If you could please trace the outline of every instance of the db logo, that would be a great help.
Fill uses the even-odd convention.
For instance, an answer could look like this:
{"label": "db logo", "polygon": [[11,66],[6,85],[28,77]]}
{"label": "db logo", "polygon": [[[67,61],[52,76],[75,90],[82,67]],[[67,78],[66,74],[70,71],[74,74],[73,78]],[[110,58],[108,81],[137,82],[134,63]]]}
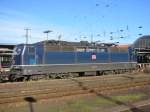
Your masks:
{"label": "db logo", "polygon": [[92,55],[92,60],[96,60],[96,54],[94,52]]}

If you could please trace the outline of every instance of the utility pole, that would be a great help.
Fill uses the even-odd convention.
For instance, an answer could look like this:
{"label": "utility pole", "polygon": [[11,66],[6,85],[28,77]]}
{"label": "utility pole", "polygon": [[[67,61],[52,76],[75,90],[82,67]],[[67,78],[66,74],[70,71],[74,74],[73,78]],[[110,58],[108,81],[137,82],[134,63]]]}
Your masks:
{"label": "utility pole", "polygon": [[46,33],[46,41],[48,41],[48,35],[50,32],[54,32],[51,30],[47,30],[42,33]]}
{"label": "utility pole", "polygon": [[93,34],[91,34],[91,43],[93,43]]}
{"label": "utility pole", "polygon": [[50,32],[54,32],[51,30],[45,30],[47,31],[42,32],[46,34],[46,41],[44,41],[44,47],[43,60],[43,64],[46,64],[46,42],[48,42],[48,35]]}
{"label": "utility pole", "polygon": [[29,32],[31,29],[27,28],[23,29],[26,31],[26,36],[25,34],[26,40],[26,44],[28,44]]}

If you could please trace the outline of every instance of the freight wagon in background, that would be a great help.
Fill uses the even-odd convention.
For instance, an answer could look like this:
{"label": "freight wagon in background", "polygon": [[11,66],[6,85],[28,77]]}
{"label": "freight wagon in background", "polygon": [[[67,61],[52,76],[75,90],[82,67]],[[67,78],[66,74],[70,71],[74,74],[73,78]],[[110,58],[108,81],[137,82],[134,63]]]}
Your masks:
{"label": "freight wagon in background", "polygon": [[150,36],[149,35],[145,35],[147,36],[144,36],[140,38],[137,39],[132,46],[132,47],[134,50],[134,56],[136,56],[137,62],[140,63],[150,63]]}
{"label": "freight wagon in background", "polygon": [[9,44],[0,44],[0,72],[6,72],[10,70],[10,68],[12,60],[13,50],[15,45]]}
{"label": "freight wagon in background", "polygon": [[12,63],[12,59],[13,51],[15,45],[9,44],[0,44],[0,81],[7,80],[8,80],[8,78],[10,75],[10,68]]}
{"label": "freight wagon in background", "polygon": [[146,35],[144,36],[143,36],[139,38],[133,43],[132,47],[133,51],[132,55],[137,62],[138,63],[137,65],[141,71],[146,70],[148,72],[150,72],[149,69],[150,71],[150,35]]}
{"label": "freight wagon in background", "polygon": [[13,58],[12,70],[13,72],[10,77],[10,80],[14,80],[19,79],[23,80],[43,78],[43,77],[50,78],[60,78],[75,75],[81,76],[89,74],[101,75],[102,74],[124,72],[130,70],[135,69],[136,63],[131,58],[130,53],[127,46],[127,48],[118,47],[116,44],[112,43],[100,43],[98,44],[94,43],[90,43],[86,41],[76,42],[57,41],[53,40],[48,40],[50,41],[37,42],[39,43],[31,44],[27,44],[29,45],[23,44],[17,45],[14,51],[15,51]]}

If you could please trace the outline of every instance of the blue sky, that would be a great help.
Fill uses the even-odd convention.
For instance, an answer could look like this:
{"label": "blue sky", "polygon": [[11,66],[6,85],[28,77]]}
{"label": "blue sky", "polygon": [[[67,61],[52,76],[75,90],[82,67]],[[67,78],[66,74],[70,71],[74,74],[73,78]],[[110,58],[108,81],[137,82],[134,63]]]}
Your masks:
{"label": "blue sky", "polygon": [[[144,35],[149,35],[150,33],[149,27],[150,23],[150,16],[149,14],[150,10],[149,3],[150,5],[150,0],[0,0],[0,39],[0,43],[25,43],[25,28],[28,27],[32,29],[30,32],[29,43],[32,43],[44,40],[46,39],[46,35],[42,32],[48,29],[54,31],[49,34],[49,39],[58,39],[58,36],[61,35],[61,40],[71,41],[75,41],[86,40],[91,41],[91,36],[93,37],[93,41],[97,41],[99,40],[103,42],[115,42],[119,41],[121,44],[132,43],[140,36],[137,34],[141,33]],[[109,40],[112,35],[113,40]],[[137,27],[142,26],[142,29]],[[119,31],[123,29],[123,32]],[[119,38],[123,36],[125,38]],[[112,34],[109,32],[113,32]]]}

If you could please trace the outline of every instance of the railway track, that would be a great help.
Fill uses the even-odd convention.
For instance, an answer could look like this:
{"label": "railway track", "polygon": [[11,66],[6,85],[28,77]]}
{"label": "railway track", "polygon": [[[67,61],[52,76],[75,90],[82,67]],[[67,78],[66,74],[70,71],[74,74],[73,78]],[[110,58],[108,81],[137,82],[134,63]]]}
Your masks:
{"label": "railway track", "polygon": [[40,82],[29,82],[19,83],[1,84],[0,87],[0,104],[5,104],[19,102],[23,102],[26,97],[32,97],[37,100],[47,99],[73,95],[82,94],[95,93],[93,94],[107,93],[111,91],[118,91],[124,89],[139,87],[144,87],[142,86],[150,85],[150,75],[135,75],[131,76],[127,75],[121,75],[123,76],[110,77],[112,76],[104,77],[77,78],[61,80],[55,80]]}
{"label": "railway track", "polygon": [[[23,87],[22,88],[30,87],[35,86],[33,87],[40,86],[51,85],[55,85],[55,82],[57,82],[57,84],[69,84],[73,82],[69,82],[72,80],[69,81],[68,79],[59,79],[59,81],[53,80],[46,80],[42,81],[44,80],[38,81],[23,82],[19,82],[15,83],[17,82],[9,83],[11,82],[5,83],[0,83],[0,92],[2,88],[3,89],[7,89],[5,88],[10,89]],[[116,79],[120,80],[124,78],[124,79],[127,78],[131,79],[136,77],[140,77],[143,78],[141,77],[146,76],[148,75],[143,75],[142,73],[142,76],[134,74],[124,75],[126,74],[122,74],[117,75],[106,75],[102,76],[86,77],[81,77],[77,79],[85,81],[87,82],[88,81],[99,80],[104,81],[106,80],[107,82],[108,78],[110,80],[114,80],[112,79],[118,80]]]}

